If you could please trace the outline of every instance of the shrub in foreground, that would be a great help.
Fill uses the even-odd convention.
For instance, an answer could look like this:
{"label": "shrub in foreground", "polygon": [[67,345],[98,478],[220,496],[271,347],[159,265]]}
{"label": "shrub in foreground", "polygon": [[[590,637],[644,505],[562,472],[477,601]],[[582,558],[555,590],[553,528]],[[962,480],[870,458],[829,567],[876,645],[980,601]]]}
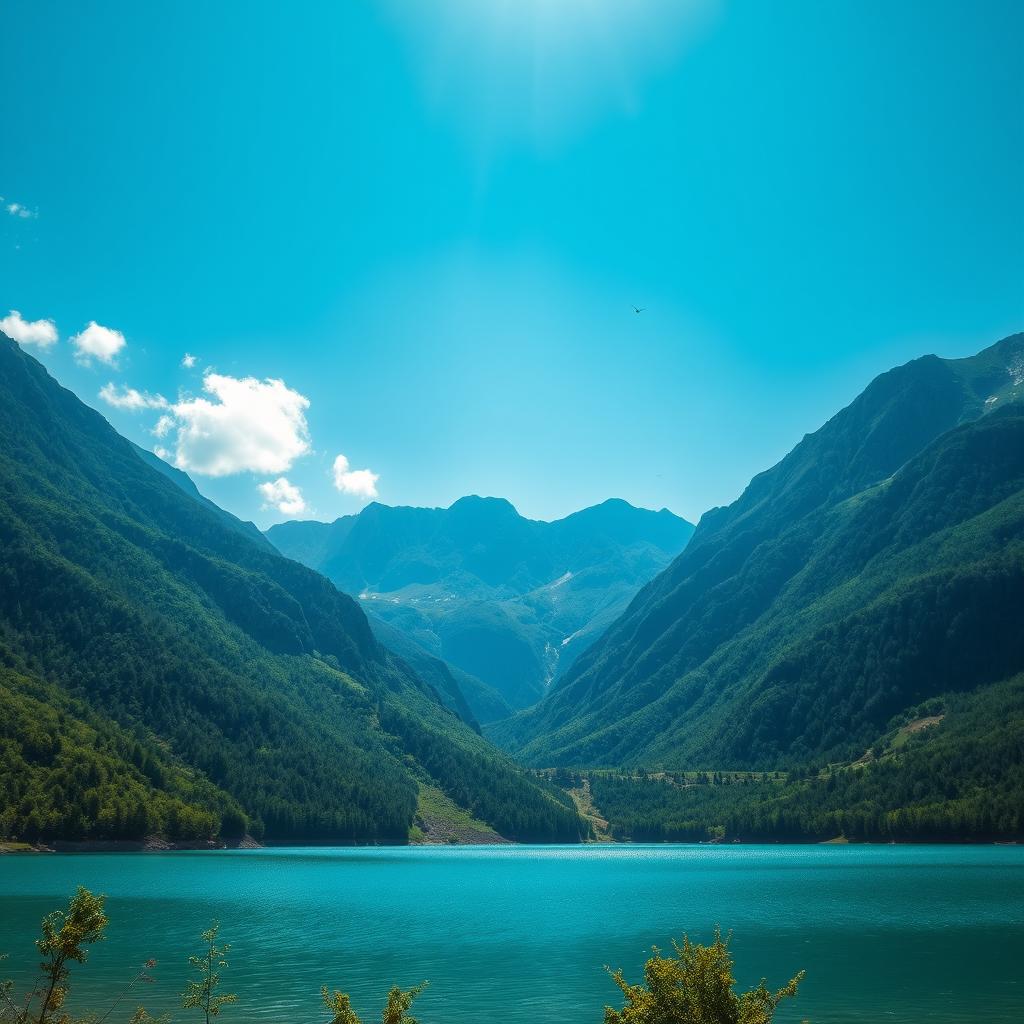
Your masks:
{"label": "shrub in foreground", "polygon": [[773,992],[767,988],[763,978],[757,987],[740,994],[735,993],[734,961],[729,949],[729,938],[723,939],[717,927],[713,943],[707,946],[693,943],[685,936],[681,946],[673,942],[675,956],[663,957],[656,946],[644,969],[645,985],[631,985],[625,981],[621,969],[610,973],[625,997],[626,1003],[622,1010],[605,1007],[605,1024],[769,1024],[779,1003],[785,999],[795,997],[805,972],[800,972],[783,987]]}
{"label": "shrub in foreground", "polygon": [[[795,996],[804,972],[800,972],[783,988],[770,992],[763,980],[756,988],[736,995],[729,941],[716,929],[714,942],[706,947],[684,938],[682,946],[674,943],[674,956],[664,958],[656,947],[644,970],[645,984],[629,985],[619,970],[610,973],[626,999],[622,1010],[605,1007],[605,1024],[769,1024],[780,1001]],[[74,1018],[63,1010],[70,987],[72,963],[86,963],[89,946],[104,939],[108,920],[104,910],[105,898],[80,887],[66,909],[56,911],[43,918],[41,938],[35,941],[42,958],[39,977],[31,989],[16,998],[12,981],[0,982],[0,1024],[104,1024],[126,1019],[128,1024],[170,1024],[167,1016],[155,1020],[140,1006],[127,1018],[112,1016],[139,984],[151,982],[156,961],[147,959],[103,1013]],[[188,959],[196,975],[189,980],[180,1005],[209,1024],[226,1008],[240,1001],[237,994],[220,992],[221,973],[228,968],[229,945],[218,945],[219,925],[215,920],[201,935],[203,952]],[[404,990],[395,985],[387,994],[381,1024],[419,1024],[408,1012],[428,982]],[[333,1024],[363,1024],[346,993],[323,986],[320,996]]]}

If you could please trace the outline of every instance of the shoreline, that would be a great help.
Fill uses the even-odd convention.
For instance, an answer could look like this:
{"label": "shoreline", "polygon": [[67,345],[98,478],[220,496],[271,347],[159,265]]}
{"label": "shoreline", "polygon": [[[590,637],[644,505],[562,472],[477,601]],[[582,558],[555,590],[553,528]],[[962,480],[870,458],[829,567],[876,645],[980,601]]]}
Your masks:
{"label": "shoreline", "polygon": [[641,846],[660,847],[683,846],[721,847],[780,846],[997,846],[1014,847],[1024,845],[1023,839],[951,840],[910,840],[888,841],[852,840],[841,837],[825,840],[754,841],[739,840],[692,842],[679,841],[643,842],[607,840],[572,843],[518,843],[510,840],[473,843],[410,842],[402,844],[394,843],[318,841],[314,840],[258,842],[247,835],[238,841],[227,842],[216,840],[171,842],[155,836],[143,840],[92,840],[74,841],[54,840],[50,844],[0,840],[0,855],[65,854],[95,854],[99,853],[142,854],[178,852],[218,852],[230,850],[317,849],[354,849],[358,848],[397,849],[421,848],[438,849],[486,849],[501,846],[581,847],[630,847]]}

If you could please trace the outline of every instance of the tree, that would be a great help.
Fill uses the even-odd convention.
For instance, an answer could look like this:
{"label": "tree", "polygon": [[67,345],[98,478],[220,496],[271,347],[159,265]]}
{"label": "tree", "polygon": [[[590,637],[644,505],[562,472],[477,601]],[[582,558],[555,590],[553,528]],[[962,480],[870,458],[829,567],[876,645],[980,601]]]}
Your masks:
{"label": "tree", "polygon": [[[427,985],[426,981],[408,990],[403,990],[397,985],[392,987],[388,993],[386,1003],[382,1013],[382,1024],[418,1024],[417,1019],[407,1014],[414,1001]],[[325,985],[320,991],[325,1008],[333,1015],[329,1024],[362,1024],[361,1018],[352,1010],[349,995],[336,990],[332,994]]]}
{"label": "tree", "polygon": [[673,941],[674,957],[662,957],[656,946],[644,969],[646,986],[627,984],[620,969],[610,973],[625,997],[626,1003],[622,1010],[605,1007],[605,1024],[770,1024],[777,1006],[783,999],[794,997],[805,973],[801,971],[784,987],[774,992],[768,990],[763,979],[757,987],[738,995],[733,991],[736,981],[732,972],[734,961],[729,950],[729,938],[723,939],[717,927],[714,942],[708,946],[692,943],[684,936],[682,947]]}
{"label": "tree", "polygon": [[189,962],[199,973],[199,980],[190,980],[185,991],[182,995],[182,1007],[186,1009],[198,1009],[205,1017],[206,1024],[210,1024],[210,1019],[218,1016],[223,1006],[236,1002],[238,998],[236,994],[215,994],[220,982],[220,971],[229,967],[225,958],[230,949],[229,944],[219,948],[216,943],[220,925],[215,919],[209,929],[201,933],[201,940],[208,946],[203,956],[189,956]]}
{"label": "tree", "polygon": [[326,985],[321,988],[321,995],[324,1006],[332,1015],[330,1024],[362,1024],[360,1018],[351,1008],[350,997],[346,994],[336,990],[331,994]]}
{"label": "tree", "polygon": [[404,992],[398,985],[394,986],[389,990],[385,1007],[382,1014],[383,1024],[418,1024],[417,1019],[411,1016],[407,1016],[407,1012],[416,998],[427,986],[428,982],[424,982]]}
{"label": "tree", "polygon": [[104,912],[105,896],[96,896],[80,885],[75,895],[70,901],[67,911],[54,911],[42,920],[42,937],[36,941],[36,946],[44,958],[40,966],[44,979],[40,994],[45,987],[37,1020],[38,1024],[54,1021],[64,1022],[70,1019],[65,1015],[54,1018],[64,1004],[69,988],[69,962],[85,963],[89,951],[84,947],[103,939],[108,920]]}

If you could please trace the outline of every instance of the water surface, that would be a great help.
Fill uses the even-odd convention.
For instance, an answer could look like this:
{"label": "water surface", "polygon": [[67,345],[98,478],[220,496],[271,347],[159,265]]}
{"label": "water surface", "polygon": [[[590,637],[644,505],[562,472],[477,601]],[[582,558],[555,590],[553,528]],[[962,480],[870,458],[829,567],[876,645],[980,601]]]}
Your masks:
{"label": "water surface", "polygon": [[432,985],[416,1004],[422,1024],[601,1022],[604,1004],[621,1005],[602,965],[620,966],[637,981],[649,947],[685,932],[706,940],[717,923],[732,929],[740,983],[783,984],[798,968],[808,971],[800,996],[777,1021],[1024,1022],[1024,848],[931,846],[590,846],[550,847],[306,849],[129,855],[0,856],[0,951],[11,954],[4,973],[26,983],[37,958],[31,945],[43,913],[63,903],[78,883],[108,895],[109,937],[77,971],[72,1002],[76,1008],[97,1008],[148,956],[159,960],[155,984],[142,988],[140,998],[154,1012],[174,1010],[186,976],[185,958],[197,945],[197,935],[216,916],[232,949],[225,985],[241,997],[220,1021],[323,1022],[318,993],[322,983],[348,991],[365,1021],[378,1020],[385,989],[429,979]]}

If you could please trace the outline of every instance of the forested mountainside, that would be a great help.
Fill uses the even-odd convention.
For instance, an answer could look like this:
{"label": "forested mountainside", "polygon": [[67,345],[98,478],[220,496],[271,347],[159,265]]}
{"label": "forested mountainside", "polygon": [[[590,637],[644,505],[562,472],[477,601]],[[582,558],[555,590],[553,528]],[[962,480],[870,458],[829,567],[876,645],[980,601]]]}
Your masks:
{"label": "forested mountainside", "polygon": [[547,688],[626,606],[638,589],[662,569],[681,551],[692,533],[692,525],[669,512],[639,509],[615,499],[551,523],[526,520],[506,500],[469,496],[444,509],[391,507],[372,502],[359,514],[329,523],[291,522],[272,527],[266,535],[281,552],[329,576],[343,591],[359,596],[367,609],[428,652],[469,677],[462,688],[475,715],[482,722],[491,722],[536,701]]}
{"label": "forested mountainside", "polygon": [[[372,608],[367,617],[374,635],[384,647],[404,660],[420,679],[432,686],[443,703],[479,732],[479,725],[465,694],[472,694],[474,706],[482,707],[487,713],[485,720],[496,720],[510,715],[512,711],[499,694],[475,678],[433,656],[422,646],[372,613]],[[154,454],[135,445],[136,452],[148,463],[152,465],[178,485],[183,492],[210,509],[230,527],[248,536],[254,536],[262,546],[271,551],[277,550],[252,523],[242,522],[204,497],[187,474],[169,465]]]}
{"label": "forested mountainside", "polygon": [[684,553],[637,596],[623,616],[590,648],[539,705],[494,728],[493,735],[536,765],[636,765],[681,768],[774,768],[857,758],[906,709],[936,695],[968,691],[1009,678],[1024,669],[1024,414],[1019,400],[1024,389],[1024,335],[1015,335],[966,360],[924,357],[880,376],[852,404],[803,441],[777,466],[755,478],[735,504],[705,514]]}
{"label": "forested mountainside", "polygon": [[0,835],[32,839],[132,838],[155,832],[175,839],[254,833],[272,839],[405,842],[413,824],[421,784],[433,787],[509,839],[576,840],[579,821],[563,794],[525,775],[444,704],[436,691],[377,641],[360,607],[322,576],[278,554],[241,524],[157,468],[6,336],[0,336],[0,801]]}
{"label": "forested mountainside", "polygon": [[194,482],[186,473],[170,465],[154,453],[132,443],[133,449],[142,460],[166,476],[186,494],[209,510],[225,525],[259,544],[268,550],[277,551],[253,523],[240,520],[201,494]]}
{"label": "forested mountainside", "polygon": [[420,679],[432,686],[444,704],[453,710],[466,722],[471,725],[479,732],[480,728],[465,693],[474,693],[476,700],[485,699],[489,695],[500,712],[509,710],[498,694],[473,678],[433,656],[401,632],[384,621],[370,614],[368,618],[375,637],[388,649],[406,661]]}
{"label": "forested mountainside", "polygon": [[562,785],[583,796],[602,833],[616,840],[641,842],[828,841],[842,837],[852,841],[986,841],[1024,837],[1024,674],[966,693],[951,693],[930,700],[897,716],[873,745],[852,762],[818,765],[792,772],[713,771],[661,772],[556,770],[553,775]]}

